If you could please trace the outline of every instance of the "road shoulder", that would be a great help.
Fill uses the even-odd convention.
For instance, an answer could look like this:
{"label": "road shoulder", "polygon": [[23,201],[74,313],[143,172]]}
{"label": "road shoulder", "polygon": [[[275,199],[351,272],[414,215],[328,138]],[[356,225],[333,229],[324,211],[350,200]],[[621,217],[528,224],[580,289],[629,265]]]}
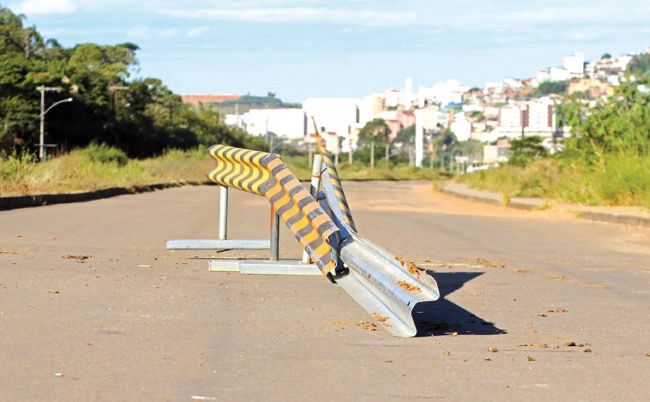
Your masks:
{"label": "road shoulder", "polygon": [[650,227],[650,213],[642,208],[632,207],[602,206],[586,206],[571,204],[558,204],[551,201],[539,198],[515,198],[507,199],[504,195],[500,193],[474,189],[459,183],[446,183],[439,188],[441,192],[466,199],[494,205],[500,205],[518,209],[531,210],[542,210],[552,208],[557,210],[570,212],[581,218],[596,221],[629,225],[632,226],[639,226]]}

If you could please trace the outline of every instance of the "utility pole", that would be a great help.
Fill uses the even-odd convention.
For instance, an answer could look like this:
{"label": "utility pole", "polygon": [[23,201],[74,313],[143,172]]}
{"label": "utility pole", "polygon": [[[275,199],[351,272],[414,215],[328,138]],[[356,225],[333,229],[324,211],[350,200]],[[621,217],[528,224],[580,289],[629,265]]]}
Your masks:
{"label": "utility pole", "polygon": [[352,140],[351,131],[351,127],[349,124],[348,129],[348,138],[349,144],[348,163],[351,167],[353,163],[353,157]]}
{"label": "utility pole", "polygon": [[312,165],[313,155],[313,143],[310,142],[309,144],[308,151],[308,161],[310,166]]}
{"label": "utility pole", "polygon": [[57,102],[50,107],[49,109],[45,110],[45,92],[61,92],[63,88],[59,87],[48,87],[41,85],[36,88],[40,93],[40,124],[39,147],[39,159],[43,159],[45,155],[44,149],[45,119],[45,114],[56,105],[65,101],[72,101],[72,97],[71,99]]}
{"label": "utility pole", "polygon": [[337,147],[335,155],[335,160],[334,162],[335,166],[338,166],[339,160],[339,154],[341,150],[341,142],[343,138],[344,137],[339,137],[337,133],[336,139],[337,143]]}

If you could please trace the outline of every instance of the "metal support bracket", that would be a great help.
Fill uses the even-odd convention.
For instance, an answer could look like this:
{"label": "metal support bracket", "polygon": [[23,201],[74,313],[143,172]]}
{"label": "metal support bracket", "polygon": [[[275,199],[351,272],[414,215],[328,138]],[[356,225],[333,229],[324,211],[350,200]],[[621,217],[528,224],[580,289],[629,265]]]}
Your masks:
{"label": "metal support bracket", "polygon": [[240,274],[259,275],[281,275],[304,276],[322,276],[321,272],[315,264],[305,264],[299,261],[289,260],[280,260],[276,261],[264,260],[236,260],[214,259],[209,261],[209,270],[213,272],[239,272]]}
{"label": "metal support bracket", "polygon": [[201,239],[196,239],[184,240],[180,240],[168,240],[166,243],[166,248],[172,250],[208,250],[231,249],[265,250],[272,248],[270,240],[223,240]]}

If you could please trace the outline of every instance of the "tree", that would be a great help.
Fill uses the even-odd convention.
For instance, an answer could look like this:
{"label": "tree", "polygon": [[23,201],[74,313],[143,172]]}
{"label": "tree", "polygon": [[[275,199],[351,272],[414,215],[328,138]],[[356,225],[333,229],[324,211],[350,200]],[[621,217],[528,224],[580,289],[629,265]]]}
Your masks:
{"label": "tree", "polygon": [[605,53],[601,56],[601,60],[610,59],[612,58],[611,54],[609,53]]}
{"label": "tree", "polygon": [[[393,141],[394,145],[395,144],[401,145],[401,157],[406,160],[412,165],[414,164],[414,159],[415,133],[415,124],[407,127],[402,128],[397,134]],[[404,153],[406,153],[405,158]]]}
{"label": "tree", "polygon": [[650,76],[650,53],[646,53],[644,54],[638,54],[634,56],[628,65],[627,69],[628,73],[639,76]]}
{"label": "tree", "polygon": [[539,96],[543,96],[551,94],[563,94],[567,91],[568,85],[568,81],[547,81],[540,83],[536,91]]}
{"label": "tree", "polygon": [[523,167],[533,160],[540,159],[548,156],[548,152],[542,144],[542,138],[538,136],[532,136],[528,137],[524,137],[519,139],[513,139],[511,142],[511,156],[509,160],[510,164]]}
{"label": "tree", "polygon": [[572,135],[565,143],[565,155],[574,156],[593,164],[602,163],[608,155],[618,155],[622,157],[646,155],[650,154],[650,98],[641,88],[650,86],[650,76],[645,76],[636,80],[623,83],[614,95],[591,105],[579,99],[571,97],[564,100],[559,109],[560,116],[572,129]]}
{"label": "tree", "polygon": [[458,142],[456,136],[450,128],[447,128],[439,134],[433,136],[431,145],[433,149],[432,155],[432,165],[433,163],[433,159],[437,159],[442,160],[444,164],[445,159],[450,158],[453,153],[453,149],[455,145]]}
{"label": "tree", "polygon": [[[137,53],[140,47],[130,42],[113,45],[100,45],[93,43],[83,43],[70,48],[62,47],[56,39],[44,39],[35,27],[24,27],[24,17],[0,6],[0,150],[9,155],[20,146],[29,151],[38,138],[38,124],[40,109],[40,99],[35,87],[42,85],[61,88],[61,92],[48,92],[45,100],[47,105],[65,98],[74,97],[74,102],[53,109],[46,117],[46,141],[64,145],[69,149],[94,143],[117,146],[134,158],[155,155],[170,147],[185,148],[218,142],[236,146],[265,149],[265,144],[240,130],[226,125],[221,114],[215,110],[195,109],[183,104],[180,97],[155,78],[132,78],[138,66]],[[270,92],[268,97],[257,97],[265,102],[282,103]]]}
{"label": "tree", "polygon": [[389,139],[390,130],[385,121],[379,117],[366,123],[359,133],[359,144],[370,149],[370,168],[374,170],[374,153],[375,145],[384,145],[386,148],[386,153],[388,156],[390,144]]}

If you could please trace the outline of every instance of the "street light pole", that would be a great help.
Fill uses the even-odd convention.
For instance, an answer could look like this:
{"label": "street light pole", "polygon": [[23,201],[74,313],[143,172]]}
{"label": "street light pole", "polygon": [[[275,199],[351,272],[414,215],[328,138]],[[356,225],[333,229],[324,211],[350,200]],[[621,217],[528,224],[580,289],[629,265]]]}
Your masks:
{"label": "street light pole", "polygon": [[40,91],[41,98],[40,109],[40,124],[39,147],[39,160],[42,160],[44,157],[44,141],[45,119],[45,113],[44,115],[45,107],[45,86],[39,87]]}
{"label": "street light pole", "polygon": [[49,91],[56,92],[62,91],[62,88],[58,87],[47,87],[42,85],[36,88],[40,93],[41,97],[40,112],[40,124],[39,147],[39,159],[42,161],[45,155],[44,149],[45,145],[44,143],[45,125],[45,115],[53,108],[58,105],[62,103],[70,102],[74,99],[69,98],[56,102],[49,107],[50,108],[45,109],[45,93]]}

